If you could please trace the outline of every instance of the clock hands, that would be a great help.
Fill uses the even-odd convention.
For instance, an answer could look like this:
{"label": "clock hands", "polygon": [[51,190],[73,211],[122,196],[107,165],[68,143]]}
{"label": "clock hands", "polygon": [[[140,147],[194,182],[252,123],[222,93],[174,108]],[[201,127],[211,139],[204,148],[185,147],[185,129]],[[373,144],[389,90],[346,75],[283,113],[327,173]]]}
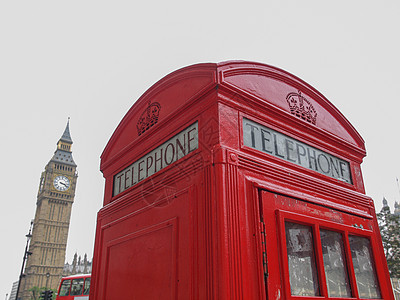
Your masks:
{"label": "clock hands", "polygon": [[64,191],[68,189],[70,187],[70,183],[67,177],[60,175],[61,176],[57,176],[54,180],[54,184],[53,182],[55,188],[60,191]]}

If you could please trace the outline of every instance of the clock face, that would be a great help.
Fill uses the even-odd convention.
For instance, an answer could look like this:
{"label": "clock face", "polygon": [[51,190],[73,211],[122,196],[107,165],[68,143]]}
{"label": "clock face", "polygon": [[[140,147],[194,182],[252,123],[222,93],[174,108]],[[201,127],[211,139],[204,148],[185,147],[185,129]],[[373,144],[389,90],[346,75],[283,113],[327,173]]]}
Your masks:
{"label": "clock face", "polygon": [[67,191],[70,186],[70,182],[68,178],[64,176],[58,176],[54,178],[53,184],[54,186],[57,190],[62,191]]}

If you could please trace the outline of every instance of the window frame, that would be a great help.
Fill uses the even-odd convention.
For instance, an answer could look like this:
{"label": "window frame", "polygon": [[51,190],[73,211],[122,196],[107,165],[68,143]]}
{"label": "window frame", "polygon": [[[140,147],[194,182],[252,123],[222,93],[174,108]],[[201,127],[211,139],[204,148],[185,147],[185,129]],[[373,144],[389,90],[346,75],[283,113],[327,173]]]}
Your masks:
{"label": "window frame", "polygon": [[[70,295],[73,296],[81,296],[83,294],[84,288],[85,278],[81,277],[77,277],[79,278],[74,278],[71,280]],[[79,282],[77,281],[81,281],[81,285],[80,293],[73,293],[74,282],[78,282],[77,286],[80,286]]]}
{"label": "window frame", "polygon": [[[71,287],[72,283],[72,280],[70,279],[66,279],[62,280],[62,281],[60,285],[59,291],[59,295],[58,296],[62,297],[69,296],[70,294]],[[65,282],[69,282],[68,293],[66,294],[61,294],[62,290],[63,287]]]}
{"label": "window frame", "polygon": [[[90,291],[91,279],[91,277],[86,277],[84,281],[83,290],[82,296],[83,295],[89,295]],[[87,282],[89,282],[89,287],[87,287]]]}
{"label": "window frame", "polygon": [[[359,298],[358,289],[352,259],[349,241],[349,235],[353,235],[361,237],[368,238],[370,242],[375,274],[376,275],[380,293],[382,298],[382,283],[378,277],[379,272],[377,265],[376,241],[372,230],[355,224],[350,225],[327,220],[323,218],[319,218],[293,212],[286,211],[278,208],[276,212],[278,224],[278,250],[281,255],[283,279],[282,289],[287,299],[299,300],[308,299],[340,299],[344,300],[363,299],[370,299],[368,298]],[[286,241],[285,222],[290,222],[310,226],[312,231],[315,260],[317,272],[317,277],[319,284],[320,296],[295,296],[291,294],[289,273],[288,256],[286,245]],[[352,296],[350,298],[340,297],[329,297],[328,292],[324,266],[320,233],[321,229],[338,232],[342,234],[346,268]],[[355,219],[362,218],[354,216]]]}

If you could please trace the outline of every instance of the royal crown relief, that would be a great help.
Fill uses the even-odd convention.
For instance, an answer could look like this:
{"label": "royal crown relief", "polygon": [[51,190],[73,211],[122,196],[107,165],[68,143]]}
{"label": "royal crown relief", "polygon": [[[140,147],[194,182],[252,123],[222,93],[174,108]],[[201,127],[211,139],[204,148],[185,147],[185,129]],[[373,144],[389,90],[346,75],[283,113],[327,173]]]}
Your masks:
{"label": "royal crown relief", "polygon": [[315,109],[308,99],[305,98],[301,93],[301,91],[298,91],[298,93],[294,92],[289,93],[286,97],[287,102],[288,102],[291,114],[292,114],[302,119],[315,125],[317,117],[317,113]]}
{"label": "royal crown relief", "polygon": [[148,106],[145,110],[141,115],[137,123],[137,128],[138,134],[139,136],[156,124],[157,124],[159,118],[159,114],[161,109],[161,107],[160,103],[156,102],[151,103],[151,101],[149,101]]}

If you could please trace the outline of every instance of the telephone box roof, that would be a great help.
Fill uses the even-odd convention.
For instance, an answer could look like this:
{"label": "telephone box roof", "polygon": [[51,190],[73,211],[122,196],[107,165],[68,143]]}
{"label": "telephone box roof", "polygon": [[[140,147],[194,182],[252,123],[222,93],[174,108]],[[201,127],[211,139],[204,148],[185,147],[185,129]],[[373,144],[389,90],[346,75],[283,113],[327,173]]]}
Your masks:
{"label": "telephone box roof", "polygon": [[[257,102],[267,106],[273,106],[283,114],[291,114],[310,122],[317,129],[340,140],[354,148],[361,158],[365,156],[365,147],[363,139],[351,124],[335,106],[317,90],[299,78],[281,69],[261,63],[244,61],[229,61],[218,63],[202,63],[184,67],[169,74],[157,82],[146,91],[133,105],[121,121],[106,146],[101,156],[102,168],[112,158],[120,156],[128,146],[141,138],[141,131],[151,127],[155,120],[160,121],[170,120],[172,115],[177,113],[181,107],[194,102],[203,95],[213,90],[223,91],[225,95],[239,96],[249,101]],[[302,102],[295,107],[290,107],[290,100]],[[153,120],[149,120],[149,114],[153,114]],[[157,105],[162,105],[161,111]],[[301,111],[295,110],[301,106]],[[303,115],[306,110],[307,118]],[[172,102],[170,95],[174,95]]]}

